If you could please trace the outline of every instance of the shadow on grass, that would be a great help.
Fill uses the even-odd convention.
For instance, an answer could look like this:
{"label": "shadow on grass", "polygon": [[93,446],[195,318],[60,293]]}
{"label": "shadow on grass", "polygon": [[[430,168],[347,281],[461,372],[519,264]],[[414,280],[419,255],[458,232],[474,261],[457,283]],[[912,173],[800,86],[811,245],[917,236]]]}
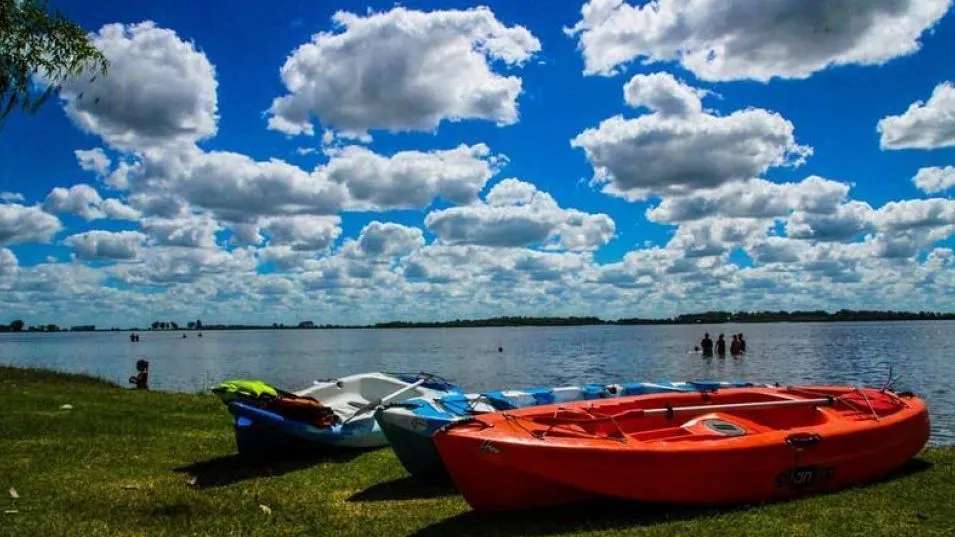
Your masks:
{"label": "shadow on grass", "polygon": [[307,468],[325,462],[347,462],[367,452],[367,450],[349,450],[328,448],[317,451],[286,453],[280,457],[252,456],[235,454],[197,462],[173,469],[177,472],[184,473],[193,477],[195,481],[190,484],[196,488],[203,489],[224,486],[251,479],[272,476],[277,476]]}
{"label": "shadow on grass", "polygon": [[458,493],[450,483],[441,483],[425,482],[409,476],[403,478],[376,484],[353,495],[346,500],[350,502],[372,502],[436,498],[454,495]]}
{"label": "shadow on grass", "polygon": [[[634,502],[612,499],[597,499],[573,504],[509,512],[491,512],[469,511],[433,524],[414,533],[413,537],[481,535],[489,534],[507,536],[547,535],[580,531],[610,531],[633,527],[648,526],[668,522],[708,517],[752,509],[772,503],[737,505],[717,507],[700,507]],[[920,473],[932,467],[930,462],[920,459],[914,459],[894,472],[876,481],[855,488],[866,488]],[[838,494],[838,490],[822,494]]]}

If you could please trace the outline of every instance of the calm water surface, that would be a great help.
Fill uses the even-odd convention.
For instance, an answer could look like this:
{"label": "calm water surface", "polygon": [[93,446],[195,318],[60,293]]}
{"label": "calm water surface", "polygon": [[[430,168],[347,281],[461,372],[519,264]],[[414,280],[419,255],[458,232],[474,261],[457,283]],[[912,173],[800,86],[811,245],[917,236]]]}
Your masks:
{"label": "calm water surface", "polygon": [[[933,443],[955,445],[955,395],[949,383],[955,380],[955,321],[922,322],[758,324],[706,326],[625,326],[362,330],[208,331],[199,339],[193,332],[184,340],[179,332],[143,333],[140,343],[129,343],[127,333],[0,334],[0,362],[89,373],[124,384],[140,357],[151,361],[151,388],[164,390],[197,391],[234,377],[259,378],[288,389],[308,384],[311,380],[373,370],[434,372],[451,379],[469,391],[540,385],[663,379],[741,379],[761,382],[859,384],[881,386],[887,378],[890,363],[903,376],[896,387],[912,390],[928,399],[933,422]],[[702,359],[691,351],[706,329],[712,334],[744,332],[749,350],[744,359]]]}

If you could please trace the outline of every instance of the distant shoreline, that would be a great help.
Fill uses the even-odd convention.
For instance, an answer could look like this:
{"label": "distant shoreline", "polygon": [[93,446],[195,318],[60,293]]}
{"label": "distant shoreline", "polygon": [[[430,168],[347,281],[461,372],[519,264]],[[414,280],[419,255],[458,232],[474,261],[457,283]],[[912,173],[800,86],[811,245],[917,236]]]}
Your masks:
{"label": "distant shoreline", "polygon": [[155,322],[143,328],[98,328],[94,325],[77,326],[60,328],[55,325],[28,326],[24,323],[19,330],[11,329],[12,326],[0,325],[0,333],[89,332],[195,332],[233,330],[338,330],[361,329],[437,328],[505,327],[598,326],[672,325],[745,324],[829,322],[874,322],[928,320],[955,320],[955,313],[839,310],[832,313],[824,311],[766,312],[708,312],[682,315],[662,319],[630,318],[606,320],[595,317],[530,317],[514,316],[434,322],[417,322],[393,321],[363,325],[317,324],[311,321],[303,321],[295,325],[287,325],[276,323],[269,325],[237,325],[203,324],[199,320],[180,327],[174,322]]}

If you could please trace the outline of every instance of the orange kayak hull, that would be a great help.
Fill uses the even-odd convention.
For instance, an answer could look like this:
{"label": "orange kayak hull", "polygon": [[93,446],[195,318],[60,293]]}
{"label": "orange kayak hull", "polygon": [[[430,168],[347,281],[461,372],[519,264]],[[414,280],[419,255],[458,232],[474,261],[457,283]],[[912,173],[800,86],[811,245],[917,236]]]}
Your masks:
{"label": "orange kayak hull", "polygon": [[[757,502],[846,487],[875,480],[904,465],[922,449],[929,438],[929,417],[924,402],[918,397],[900,397],[875,390],[854,391],[850,388],[812,387],[804,390],[836,398],[833,407],[810,405],[742,411],[698,412],[684,415],[623,417],[614,423],[605,420],[594,430],[583,430],[575,420],[572,427],[556,426],[548,416],[584,408],[592,416],[606,416],[622,409],[699,405],[716,407],[754,400],[799,400],[799,395],[784,389],[748,388],[724,390],[708,396],[696,394],[637,396],[607,403],[603,401],[526,409],[489,415],[438,432],[433,440],[456,485],[472,508],[486,510],[516,509],[566,503],[600,496],[638,501],[707,505]],[[727,437],[705,428],[712,423],[729,423],[746,432]]]}

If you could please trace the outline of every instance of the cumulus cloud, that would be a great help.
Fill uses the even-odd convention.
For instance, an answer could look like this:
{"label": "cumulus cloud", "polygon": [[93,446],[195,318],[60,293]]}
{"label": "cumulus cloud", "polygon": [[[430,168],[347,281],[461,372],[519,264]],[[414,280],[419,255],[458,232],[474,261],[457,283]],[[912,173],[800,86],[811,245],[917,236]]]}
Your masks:
{"label": "cumulus cloud", "polygon": [[516,122],[518,117],[517,100],[523,83],[519,77],[502,75],[492,69],[492,62],[498,61],[510,66],[519,66],[540,50],[540,42],[523,26],[504,26],[487,7],[426,12],[397,7],[389,11],[362,16],[340,11],[332,17],[338,32],[321,32],[292,52],[281,70],[281,77],[289,93],[274,100],[270,110],[269,127],[291,135],[314,134],[313,115],[325,126],[357,137],[371,129],[406,130],[433,130],[444,120],[484,119],[504,125]]}
{"label": "cumulus cloud", "polygon": [[304,268],[306,262],[313,258],[313,253],[301,250],[295,250],[289,245],[270,245],[259,249],[256,254],[261,263],[272,263],[279,270],[285,272],[298,270]]}
{"label": "cumulus cloud", "polygon": [[341,218],[337,216],[296,215],[296,216],[271,217],[265,221],[263,228],[270,238],[269,245],[289,245],[293,251],[310,251],[323,250],[331,246],[341,233]]}
{"label": "cumulus cloud", "polygon": [[343,186],[347,191],[346,208],[360,210],[377,210],[415,208],[426,208],[436,197],[455,204],[466,204],[474,202],[488,180],[497,173],[505,157],[493,155],[486,144],[476,144],[471,146],[461,145],[451,150],[417,151],[402,151],[390,156],[380,155],[360,146],[349,146],[333,153],[330,162],[319,170],[332,182]]}
{"label": "cumulus cloud", "polygon": [[877,124],[877,130],[881,135],[880,142],[882,149],[931,149],[955,146],[955,86],[950,82],[943,82],[936,86],[927,102],[916,101],[901,115],[883,117]]}
{"label": "cumulus cloud", "polygon": [[822,241],[842,241],[851,239],[872,229],[871,216],[873,211],[869,203],[855,201],[839,205],[832,213],[817,213],[802,211],[797,211],[786,221],[785,228],[788,237],[798,239],[808,239]]}
{"label": "cumulus cloud", "polygon": [[662,0],[634,5],[621,0],[591,0],[581,8],[581,20],[565,32],[576,37],[584,58],[586,74],[614,75],[630,62],[641,59],[644,63],[676,62],[703,80],[718,81],[748,79],[767,81],[773,78],[805,78],[830,66],[851,65],[878,65],[919,50],[921,36],[940,19],[950,7],[952,0],[855,0],[835,2],[816,2],[801,0],[777,0],[754,3],[749,0]]}
{"label": "cumulus cloud", "polygon": [[53,235],[62,229],[62,224],[58,218],[45,212],[39,206],[25,206],[14,203],[1,203],[0,208],[0,246],[29,242],[49,242]]}
{"label": "cumulus cloud", "polygon": [[389,156],[376,154],[363,147],[349,146],[331,152],[327,163],[309,172],[282,160],[257,161],[243,154],[224,151],[205,152],[195,148],[184,151],[147,152],[131,169],[127,181],[132,193],[128,200],[146,215],[180,217],[189,206],[211,212],[218,219],[229,223],[253,225],[262,217],[302,215],[334,215],[343,210],[378,210],[426,208],[436,197],[454,203],[470,203],[505,160],[503,156],[492,154],[485,144],[470,146],[462,145],[451,150],[403,151]]}
{"label": "cumulus cloud", "polygon": [[936,198],[931,199],[916,199],[890,202],[879,208],[873,216],[874,222],[882,229],[897,231],[955,225],[955,200]]}
{"label": "cumulus cloud", "polygon": [[99,207],[105,218],[120,220],[128,220],[133,221],[138,220],[142,216],[139,211],[125,204],[119,200],[114,198],[109,198],[102,201]]}
{"label": "cumulus cloud", "polygon": [[18,260],[12,251],[6,248],[0,248],[0,276],[9,276],[15,273],[18,269]]}
{"label": "cumulus cloud", "polygon": [[227,274],[231,278],[241,277],[255,270],[256,264],[254,252],[251,248],[238,248],[231,251],[209,248],[155,247],[142,250],[140,262],[115,266],[110,269],[111,274],[127,284],[138,285],[154,285],[163,286],[193,283],[211,275]]}
{"label": "cumulus cloud", "polygon": [[183,162],[182,168],[171,170],[164,175],[168,182],[165,186],[191,204],[212,211],[220,218],[230,221],[246,221],[259,215],[306,214],[333,214],[339,210],[344,200],[344,194],[338,186],[282,160],[256,161],[243,154],[221,151],[207,152],[193,152]]}
{"label": "cumulus cloud", "polygon": [[812,152],[811,148],[796,143],[793,124],[776,113],[760,109],[745,109],[723,117],[700,111],[699,92],[665,73],[657,73],[649,76],[637,75],[625,86],[628,103],[649,107],[654,112],[634,119],[625,119],[619,115],[602,121],[598,127],[585,130],[571,141],[571,147],[583,149],[594,170],[593,184],[603,184],[604,192],[631,200],[645,199],[651,195],[684,195],[698,189],[718,187],[727,183],[746,180],[759,175],[772,167],[801,165]]}
{"label": "cumulus cloud", "polygon": [[136,220],[140,218],[140,212],[128,206],[116,199],[103,200],[95,188],[83,183],[79,183],[68,188],[55,187],[47,196],[42,205],[44,210],[50,213],[70,213],[75,214],[88,221],[104,218],[127,220]]}
{"label": "cumulus cloud", "polygon": [[146,218],[141,223],[144,232],[150,236],[155,244],[166,246],[174,246],[194,248],[216,248],[216,239],[215,235],[221,228],[213,218],[198,216],[192,216],[183,218]]}
{"label": "cumulus cloud", "polygon": [[933,194],[942,192],[955,187],[955,166],[946,166],[944,167],[931,167],[921,168],[913,178],[913,182],[918,189],[928,194]]}
{"label": "cumulus cloud", "polygon": [[0,192],[0,202],[21,202],[25,201],[25,197],[21,193],[8,192]]}
{"label": "cumulus cloud", "polygon": [[102,230],[94,230],[69,236],[64,240],[64,244],[72,248],[78,257],[82,259],[131,260],[138,256],[140,248],[146,239],[146,235],[136,231],[125,231],[113,232]]}
{"label": "cumulus cloud", "polygon": [[114,147],[126,150],[185,143],[190,144],[217,133],[217,83],[214,69],[204,53],[197,50],[194,44],[183,40],[174,31],[158,27],[151,21],[135,24],[107,24],[92,36],[92,42],[110,61],[108,75],[95,77],[88,73],[63,82],[60,92],[68,116],[84,131],[97,134]]}
{"label": "cumulus cloud", "polygon": [[701,100],[708,92],[691,87],[684,83],[679,81],[668,73],[660,72],[647,75],[634,75],[624,87],[624,99],[627,104],[635,108],[644,107],[663,116],[685,116],[702,112],[702,106]]}
{"label": "cumulus cloud", "polygon": [[95,148],[88,150],[75,150],[74,153],[77,159],[79,166],[85,171],[90,171],[94,172],[99,176],[105,176],[109,170],[111,165],[111,159],[107,156],[102,148]]}
{"label": "cumulus cloud", "polygon": [[370,257],[390,257],[405,254],[423,246],[425,242],[421,229],[388,222],[384,223],[377,221],[372,221],[363,228],[356,242],[359,251]]}
{"label": "cumulus cloud", "polygon": [[685,258],[698,258],[724,255],[734,248],[751,242],[756,238],[764,236],[772,224],[771,220],[765,219],[712,217],[685,223],[678,226],[673,238],[667,243],[667,248],[682,251]]}
{"label": "cumulus cloud", "polygon": [[615,230],[614,222],[606,214],[589,214],[577,210],[561,208],[549,194],[538,190],[534,185],[515,179],[506,179],[491,189],[487,196],[487,203],[434,211],[426,216],[425,223],[443,242],[451,244],[473,244],[502,247],[511,247],[547,244],[554,247],[576,250],[593,249],[606,243],[611,239]]}
{"label": "cumulus cloud", "polygon": [[686,196],[675,196],[663,198],[657,206],[647,210],[646,215],[649,220],[658,223],[673,223],[699,219],[712,216],[763,218],[773,218],[786,216],[795,211],[810,213],[832,214],[846,200],[850,188],[848,184],[816,176],[811,176],[799,182],[787,183],[774,183],[760,178],[743,182],[726,184],[714,189],[700,190]]}

